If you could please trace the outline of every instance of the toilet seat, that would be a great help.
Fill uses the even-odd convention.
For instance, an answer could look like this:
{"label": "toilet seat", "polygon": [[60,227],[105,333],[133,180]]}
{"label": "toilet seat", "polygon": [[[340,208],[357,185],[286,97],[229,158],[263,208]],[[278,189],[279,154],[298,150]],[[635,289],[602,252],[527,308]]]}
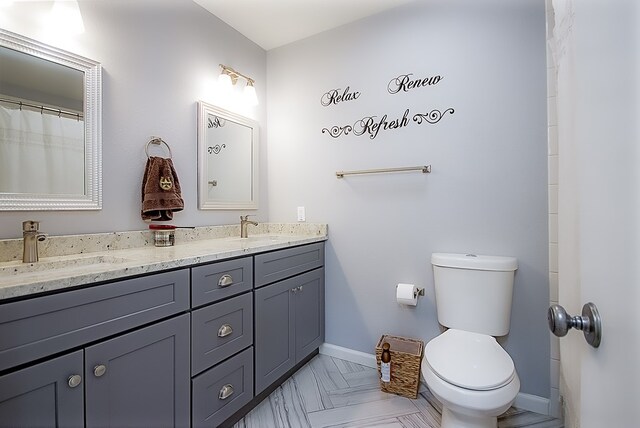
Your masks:
{"label": "toilet seat", "polygon": [[510,382],[515,377],[515,368],[511,358],[492,336],[454,329],[450,329],[428,342],[425,348],[424,357],[426,361],[438,377],[447,382],[462,388],[479,391],[485,391],[499,388]]}

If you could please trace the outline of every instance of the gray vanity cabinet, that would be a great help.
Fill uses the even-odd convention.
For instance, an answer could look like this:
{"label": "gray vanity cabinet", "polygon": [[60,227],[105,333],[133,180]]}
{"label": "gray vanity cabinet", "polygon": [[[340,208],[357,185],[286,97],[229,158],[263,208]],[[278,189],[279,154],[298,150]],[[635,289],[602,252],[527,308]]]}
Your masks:
{"label": "gray vanity cabinet", "polygon": [[[278,269],[273,269],[267,275],[272,278],[287,274],[277,275],[273,272],[300,272],[302,265],[313,270],[255,289],[255,394],[259,394],[320,346],[324,339],[324,292],[323,243],[258,255],[255,259],[256,272],[265,271],[265,266],[259,267],[265,261]],[[260,282],[256,276],[256,283]]]}
{"label": "gray vanity cabinet", "polygon": [[86,348],[85,355],[86,427],[123,427],[127,426],[148,427],[184,427],[189,425],[190,414],[189,331],[189,314],[182,315]]}
{"label": "gray vanity cabinet", "polygon": [[72,428],[84,426],[84,393],[82,383],[83,351],[80,350],[0,377],[0,427],[49,427]]}

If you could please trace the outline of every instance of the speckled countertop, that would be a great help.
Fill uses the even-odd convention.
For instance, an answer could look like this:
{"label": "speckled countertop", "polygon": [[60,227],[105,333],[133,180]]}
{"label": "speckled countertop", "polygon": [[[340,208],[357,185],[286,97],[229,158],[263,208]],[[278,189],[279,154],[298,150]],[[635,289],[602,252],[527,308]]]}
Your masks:
{"label": "speckled countertop", "polygon": [[249,239],[239,238],[239,225],[202,227],[176,230],[175,245],[171,247],[154,247],[151,231],[120,232],[101,234],[55,236],[49,237],[39,245],[40,260],[36,263],[30,264],[22,263],[22,239],[0,240],[0,300],[18,297],[148,273],[248,255],[299,245],[323,241],[328,238],[328,225],[303,223],[295,224],[265,223],[250,229]]}

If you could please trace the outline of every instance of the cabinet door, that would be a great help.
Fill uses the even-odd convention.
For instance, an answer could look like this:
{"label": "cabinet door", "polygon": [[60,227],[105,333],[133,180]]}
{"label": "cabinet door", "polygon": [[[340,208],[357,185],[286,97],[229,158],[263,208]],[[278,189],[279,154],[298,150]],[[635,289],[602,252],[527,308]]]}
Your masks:
{"label": "cabinet door", "polygon": [[322,344],[324,340],[324,268],[321,268],[296,277],[298,285],[295,294],[295,344],[296,364],[310,354]]}
{"label": "cabinet door", "polygon": [[85,349],[86,409],[86,419],[87,427],[181,427],[188,426],[190,422],[189,315],[185,314],[178,317],[120,336]]}
{"label": "cabinet door", "polygon": [[0,426],[16,428],[23,427],[82,427],[84,423],[84,403],[83,384],[81,376],[83,372],[83,351],[77,351],[0,377]]}
{"label": "cabinet door", "polygon": [[293,305],[294,289],[297,285],[294,278],[255,290],[255,328],[254,332],[255,356],[255,395],[257,395],[295,365],[294,309]]}

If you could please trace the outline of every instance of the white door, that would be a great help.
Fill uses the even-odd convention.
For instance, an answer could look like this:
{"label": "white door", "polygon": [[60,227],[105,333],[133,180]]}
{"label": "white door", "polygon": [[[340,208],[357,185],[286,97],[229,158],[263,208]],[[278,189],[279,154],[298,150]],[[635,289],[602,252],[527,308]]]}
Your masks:
{"label": "white door", "polygon": [[603,334],[600,347],[595,349],[586,344],[580,331],[572,331],[560,341],[561,373],[561,392],[565,398],[566,426],[570,428],[640,427],[640,254],[640,111],[638,104],[640,97],[640,6],[638,0],[553,0],[555,16],[555,34],[552,42],[558,71],[557,90],[559,153],[559,302],[572,315],[579,314],[583,304],[590,301],[597,305],[602,320]]}

